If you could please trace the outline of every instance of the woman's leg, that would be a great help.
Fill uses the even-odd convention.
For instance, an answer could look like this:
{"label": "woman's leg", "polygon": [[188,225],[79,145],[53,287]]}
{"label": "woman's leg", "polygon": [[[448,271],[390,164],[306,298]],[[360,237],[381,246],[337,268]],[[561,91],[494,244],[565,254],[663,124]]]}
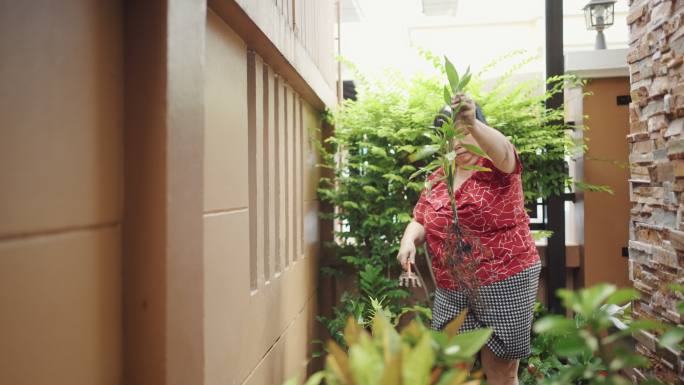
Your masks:
{"label": "woman's leg", "polygon": [[488,383],[490,385],[518,385],[518,379],[517,375],[519,362],[518,360],[508,360],[497,357],[486,345],[480,350],[483,369]]}

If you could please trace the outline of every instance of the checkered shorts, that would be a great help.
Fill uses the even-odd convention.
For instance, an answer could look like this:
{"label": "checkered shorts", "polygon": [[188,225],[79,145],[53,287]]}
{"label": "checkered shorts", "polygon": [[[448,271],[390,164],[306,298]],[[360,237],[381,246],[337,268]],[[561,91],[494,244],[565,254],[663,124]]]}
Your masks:
{"label": "checkered shorts", "polygon": [[524,358],[530,355],[530,342],[534,303],[536,298],[541,264],[538,263],[516,274],[505,279],[479,288],[476,300],[465,292],[440,288],[436,290],[433,309],[432,329],[441,330],[463,310],[467,308],[468,313],[460,332],[481,328],[488,327],[493,329],[493,333],[486,345],[498,357],[511,360]]}

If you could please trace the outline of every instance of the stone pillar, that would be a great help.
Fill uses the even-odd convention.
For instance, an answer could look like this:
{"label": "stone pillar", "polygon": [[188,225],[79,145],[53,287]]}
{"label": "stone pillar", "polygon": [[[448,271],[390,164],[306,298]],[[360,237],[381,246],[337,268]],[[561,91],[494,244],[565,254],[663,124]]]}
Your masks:
{"label": "stone pillar", "polygon": [[[633,304],[636,318],[659,320],[672,324],[682,324],[682,316],[676,312],[675,305],[682,298],[669,289],[668,284],[684,281],[684,224],[681,217],[684,207],[684,104],[684,29],[681,24],[684,13],[684,0],[632,0],[627,20],[630,32],[628,60],[631,80],[630,133],[627,137],[630,148],[630,197],[632,204],[630,227],[629,258],[630,276],[635,288],[641,292],[642,298]],[[640,333],[637,337],[637,350],[652,361],[651,369],[634,372],[635,379],[658,377],[668,383],[684,383],[684,357],[681,352],[663,348],[657,344],[658,336],[648,333]]]}

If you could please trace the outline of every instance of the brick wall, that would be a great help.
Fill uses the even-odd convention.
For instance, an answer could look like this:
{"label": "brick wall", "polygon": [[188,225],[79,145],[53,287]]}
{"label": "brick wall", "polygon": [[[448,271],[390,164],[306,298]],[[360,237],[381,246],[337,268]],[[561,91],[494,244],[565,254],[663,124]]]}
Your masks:
{"label": "brick wall", "polygon": [[[682,323],[682,318],[674,309],[679,298],[668,289],[668,283],[684,282],[684,224],[682,216],[684,209],[684,68],[684,0],[630,0],[630,11],[628,16],[630,47],[628,58],[631,78],[630,133],[627,138],[630,146],[630,192],[632,204],[630,230],[630,278],[642,295],[642,299],[634,304],[635,315],[640,318],[656,319],[673,324]],[[658,346],[656,334],[642,333],[637,336],[639,352],[650,358],[653,364],[649,370],[635,372],[635,377],[640,378],[657,376],[669,383],[684,383],[684,354]]]}

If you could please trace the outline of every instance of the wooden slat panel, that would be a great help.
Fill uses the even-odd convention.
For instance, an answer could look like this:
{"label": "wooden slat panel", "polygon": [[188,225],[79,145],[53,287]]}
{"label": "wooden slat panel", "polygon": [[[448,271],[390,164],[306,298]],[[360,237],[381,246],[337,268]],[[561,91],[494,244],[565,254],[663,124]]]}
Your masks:
{"label": "wooden slat panel", "polygon": [[256,231],[257,287],[262,287],[266,279],[265,267],[266,241],[265,227],[266,219],[264,214],[266,206],[264,203],[266,195],[265,189],[266,185],[264,179],[266,175],[267,159],[268,153],[264,146],[265,137],[264,124],[264,106],[263,61],[257,54],[256,56],[254,73],[255,117],[256,122],[255,127],[255,144],[256,160],[255,164],[256,170],[256,195],[255,199]]}
{"label": "wooden slat panel", "polygon": [[264,254],[263,252],[264,274],[264,278],[267,283],[270,279],[272,266],[271,257],[272,254],[271,243],[272,236],[271,231],[272,227],[271,204],[271,197],[274,196],[271,182],[272,168],[272,148],[270,145],[272,137],[271,124],[270,120],[272,105],[270,102],[270,88],[269,69],[266,64],[262,64],[261,74],[262,92],[262,112],[263,132],[262,136],[263,160],[263,168],[262,179],[263,191],[262,202],[263,208],[262,213]]}
{"label": "wooden slat panel", "polygon": [[256,86],[255,81],[256,76],[255,71],[255,54],[252,52],[247,52],[247,77],[248,121],[248,160],[247,164],[248,172],[248,196],[249,218],[249,262],[250,290],[257,290],[257,211],[256,207],[257,203],[257,172],[256,129],[256,97],[255,90]]}
{"label": "wooden slat panel", "polygon": [[292,113],[293,125],[292,124],[293,150],[292,174],[293,192],[293,214],[291,222],[293,233],[293,259],[296,260],[299,256],[299,228],[298,224],[299,220],[299,202],[300,198],[298,185],[299,173],[299,165],[298,161],[299,155],[299,143],[300,139],[298,134],[299,120],[299,96],[293,93]]}
{"label": "wooden slat panel", "polygon": [[287,238],[286,227],[286,209],[287,205],[286,194],[286,134],[285,125],[286,127],[285,103],[285,87],[282,78],[279,77],[277,84],[277,118],[278,168],[278,190],[277,194],[278,204],[278,257],[280,264],[279,272],[283,271],[287,265],[286,250],[286,242]]}
{"label": "wooden slat panel", "polygon": [[299,111],[299,139],[300,137],[299,146],[299,178],[298,182],[299,194],[299,211],[298,209],[299,217],[299,224],[298,222],[299,234],[298,243],[299,255],[303,254],[303,240],[304,204],[304,174],[305,170],[304,165],[304,151],[307,140],[307,133],[304,127],[304,119],[303,114],[304,110],[303,106],[304,100],[300,98]]}
{"label": "wooden slat panel", "polygon": [[292,229],[289,224],[291,216],[291,193],[290,189],[291,183],[291,172],[290,168],[291,146],[291,106],[292,100],[290,87],[284,84],[284,120],[283,124],[284,132],[284,191],[284,223],[285,231],[284,236],[285,240],[284,251],[286,266],[287,268],[292,260],[290,250]]}

